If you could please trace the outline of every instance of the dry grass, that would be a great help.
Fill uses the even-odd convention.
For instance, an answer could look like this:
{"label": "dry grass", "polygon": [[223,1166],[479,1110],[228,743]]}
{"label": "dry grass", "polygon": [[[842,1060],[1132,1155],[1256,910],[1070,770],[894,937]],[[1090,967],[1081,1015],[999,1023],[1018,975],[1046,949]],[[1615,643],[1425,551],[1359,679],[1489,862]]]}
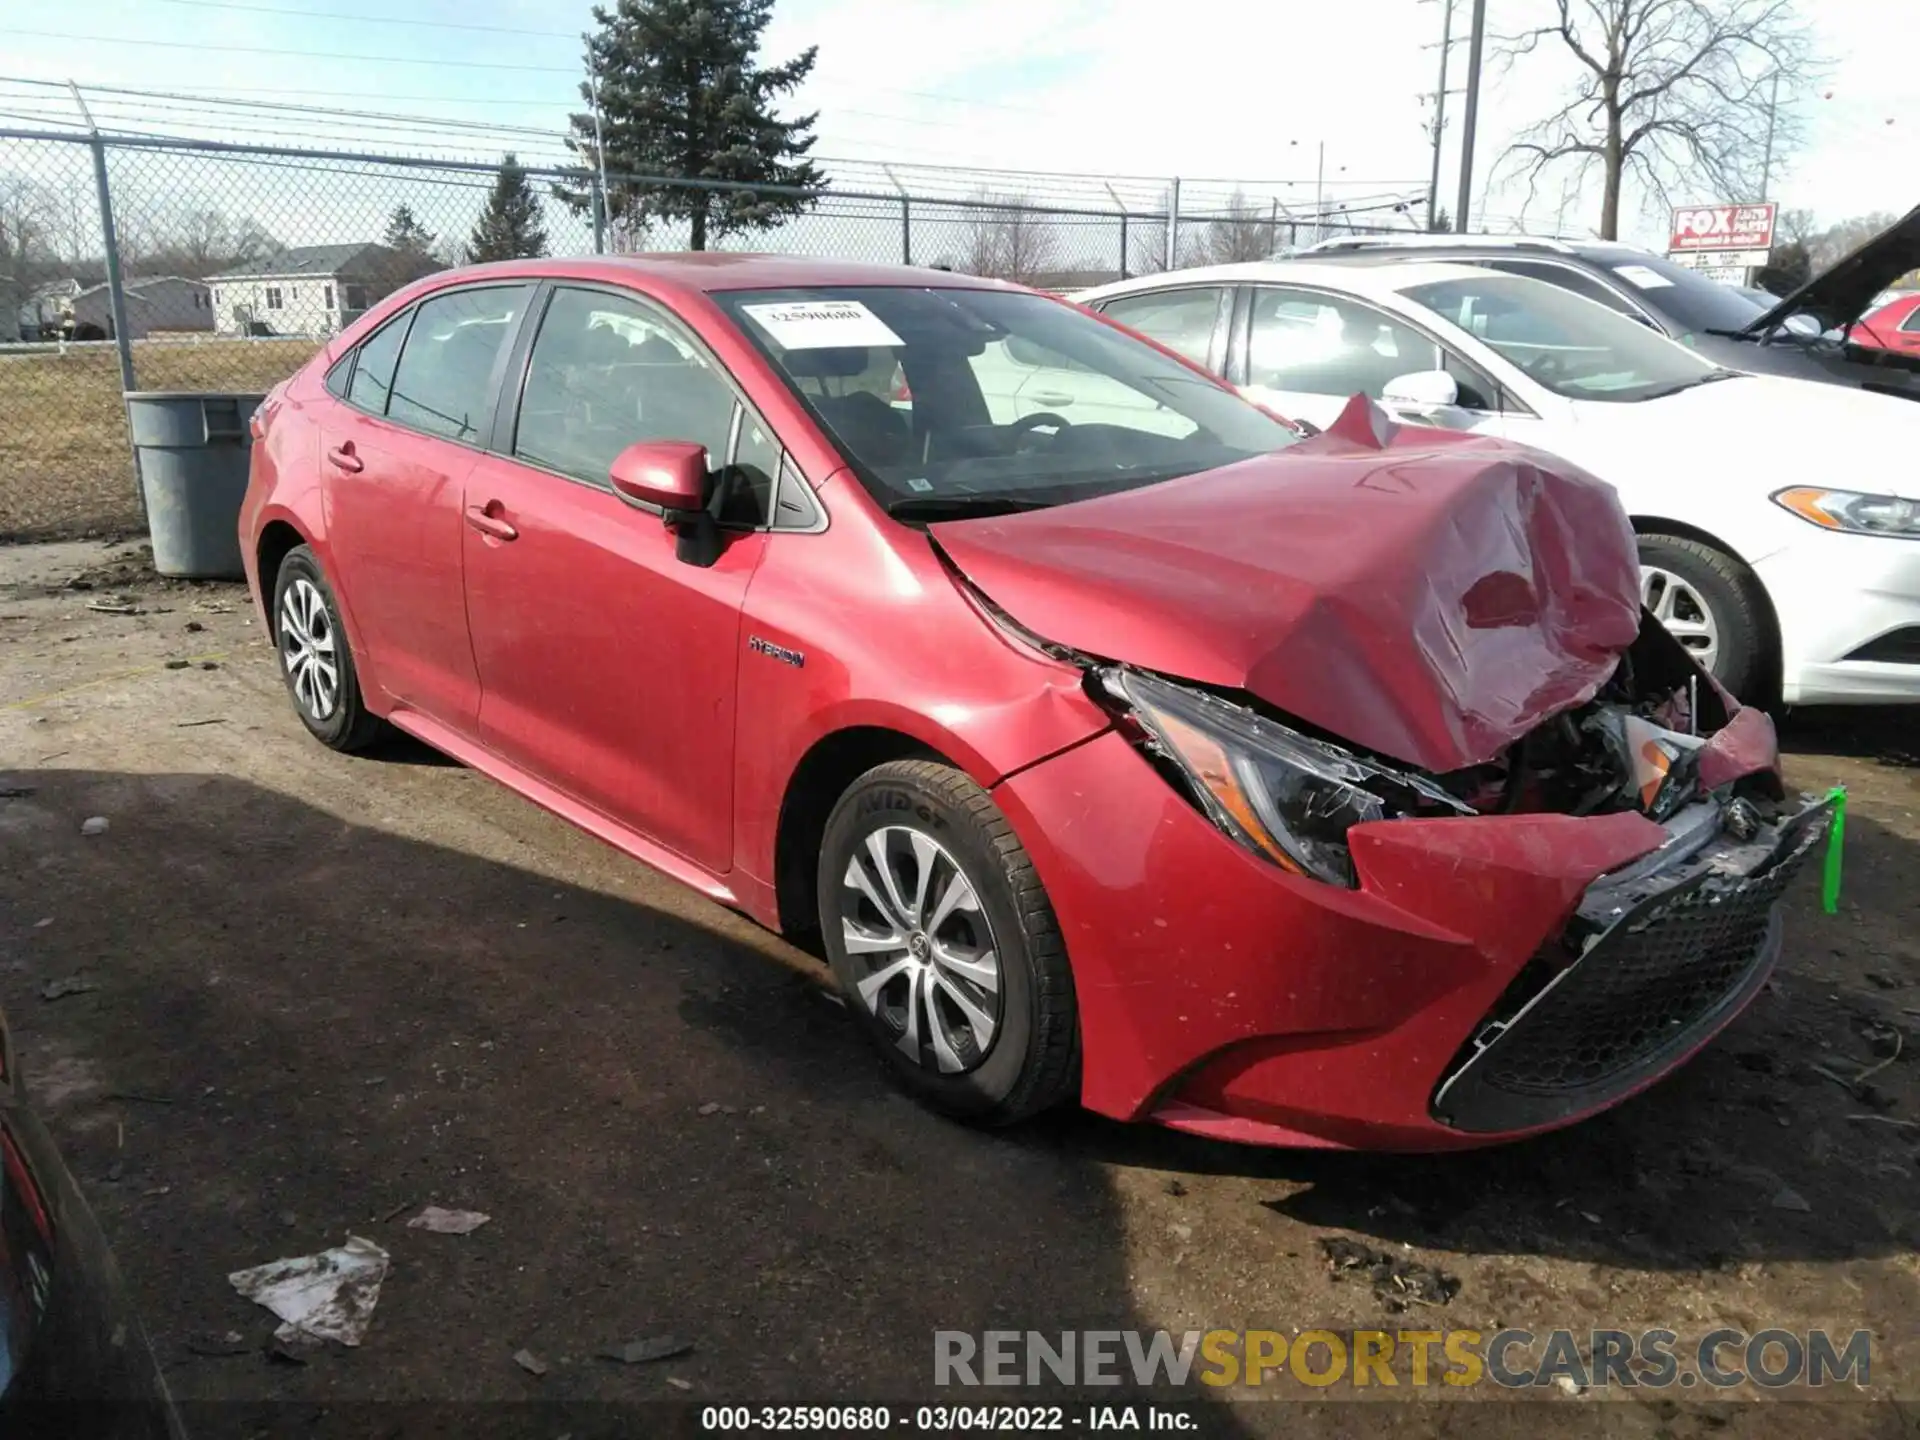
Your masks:
{"label": "dry grass", "polygon": [[[0,355],[0,541],[70,537],[138,528],[141,524],[115,349],[108,343]],[[318,348],[317,342],[302,340],[137,341],[133,346],[136,381],[141,390],[198,390],[259,394],[289,375]]]}

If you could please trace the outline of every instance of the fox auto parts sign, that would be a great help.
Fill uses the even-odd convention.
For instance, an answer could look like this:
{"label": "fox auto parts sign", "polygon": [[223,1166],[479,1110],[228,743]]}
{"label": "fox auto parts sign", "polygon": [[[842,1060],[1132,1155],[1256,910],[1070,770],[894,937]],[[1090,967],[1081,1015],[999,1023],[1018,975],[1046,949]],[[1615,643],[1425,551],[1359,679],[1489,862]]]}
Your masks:
{"label": "fox auto parts sign", "polygon": [[1677,208],[1673,210],[1669,254],[1719,251],[1768,251],[1771,247],[1777,205],[1769,202],[1749,205],[1720,205]]}

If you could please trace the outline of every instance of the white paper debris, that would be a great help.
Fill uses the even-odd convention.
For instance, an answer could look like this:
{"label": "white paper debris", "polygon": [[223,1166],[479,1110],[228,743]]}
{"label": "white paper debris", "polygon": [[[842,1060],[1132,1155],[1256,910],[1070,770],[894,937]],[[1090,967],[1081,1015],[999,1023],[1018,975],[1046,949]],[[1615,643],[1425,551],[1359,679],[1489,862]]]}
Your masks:
{"label": "white paper debris", "polygon": [[275,1338],[286,1342],[302,1335],[358,1347],[364,1336],[389,1267],[389,1254],[370,1240],[351,1235],[345,1244],[313,1255],[278,1260],[229,1274],[229,1282],[245,1297],[269,1309],[285,1322],[275,1331]]}
{"label": "white paper debris", "polygon": [[740,308],[784,350],[877,346],[900,347],[904,342],[861,302],[848,300],[748,304]]}
{"label": "white paper debris", "polygon": [[97,836],[107,832],[109,828],[109,820],[103,816],[94,816],[84,820],[81,827],[81,835],[89,837]]}
{"label": "white paper debris", "polygon": [[1635,264],[1614,267],[1614,273],[1641,289],[1646,290],[1670,287],[1674,282],[1647,266]]}
{"label": "white paper debris", "polygon": [[428,1204],[422,1211],[407,1222],[407,1227],[443,1234],[465,1235],[488,1223],[491,1217],[483,1212],[448,1209]]}

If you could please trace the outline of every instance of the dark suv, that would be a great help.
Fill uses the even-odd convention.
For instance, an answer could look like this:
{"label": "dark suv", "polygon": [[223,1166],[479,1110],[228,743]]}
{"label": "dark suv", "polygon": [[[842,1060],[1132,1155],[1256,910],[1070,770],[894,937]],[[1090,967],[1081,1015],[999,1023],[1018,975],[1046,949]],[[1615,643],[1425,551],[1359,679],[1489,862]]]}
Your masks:
{"label": "dark suv", "polygon": [[1849,385],[1920,401],[1920,360],[1850,343],[1845,331],[1884,286],[1916,263],[1910,254],[1920,236],[1919,210],[1769,309],[1743,291],[1642,249],[1616,242],[1492,236],[1419,234],[1339,237],[1299,252],[1315,260],[1373,264],[1413,261],[1445,261],[1475,265],[1541,280],[1595,301],[1652,327],[1727,368]]}

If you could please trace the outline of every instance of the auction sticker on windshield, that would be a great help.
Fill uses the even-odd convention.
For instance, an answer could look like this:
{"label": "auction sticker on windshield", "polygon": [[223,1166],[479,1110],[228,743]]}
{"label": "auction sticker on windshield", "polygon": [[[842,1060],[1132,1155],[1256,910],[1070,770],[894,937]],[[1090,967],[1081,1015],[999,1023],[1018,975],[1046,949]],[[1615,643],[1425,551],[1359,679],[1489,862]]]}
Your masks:
{"label": "auction sticker on windshield", "polygon": [[1652,289],[1672,286],[1674,282],[1648,267],[1635,264],[1614,267],[1614,273],[1622,277],[1641,289]]}
{"label": "auction sticker on windshield", "polygon": [[905,343],[861,302],[849,300],[817,301],[750,304],[739,307],[784,350],[865,347],[869,346],[900,347]]}

